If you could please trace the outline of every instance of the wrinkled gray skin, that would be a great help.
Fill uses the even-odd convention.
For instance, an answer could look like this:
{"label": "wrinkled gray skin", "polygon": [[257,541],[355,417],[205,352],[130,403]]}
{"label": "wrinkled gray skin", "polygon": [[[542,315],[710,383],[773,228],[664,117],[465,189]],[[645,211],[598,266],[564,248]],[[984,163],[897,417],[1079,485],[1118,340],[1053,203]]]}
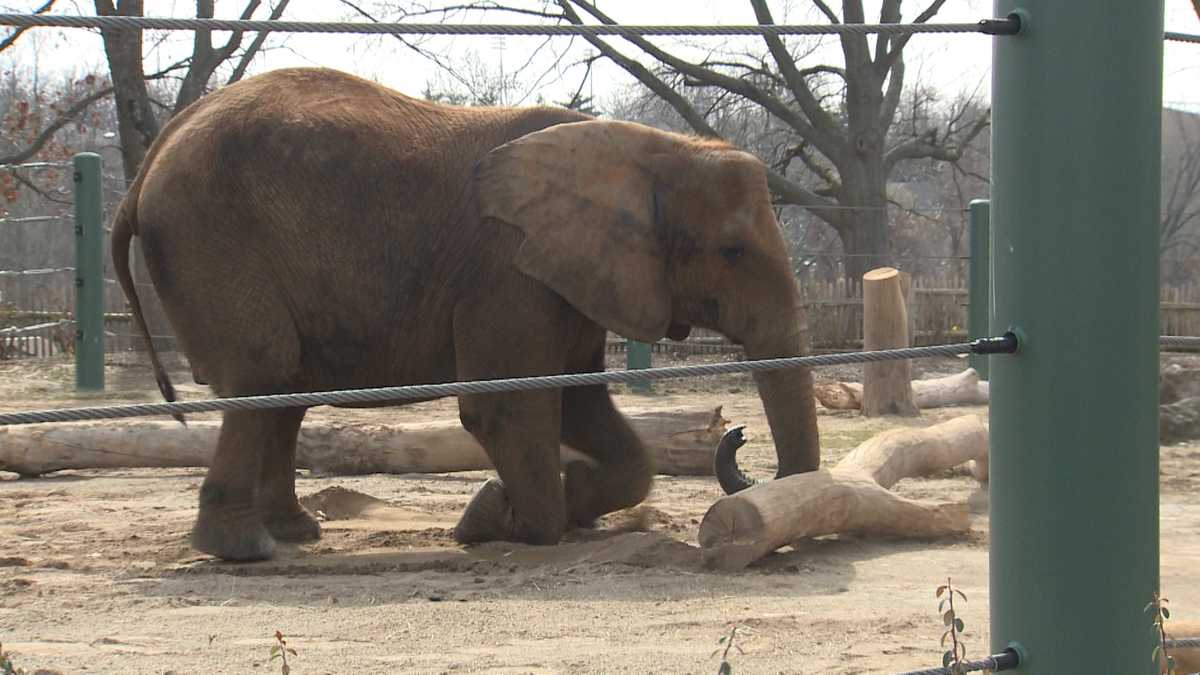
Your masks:
{"label": "wrinkled gray skin", "polygon": [[[805,323],[760,162],[723,144],[550,108],[455,108],[424,102],[333,70],[293,69],[271,72],[213,92],[175,117],[157,139],[113,222],[114,265],[142,331],[146,331],[128,268],[129,245],[136,235],[172,326],[196,373],[222,397],[602,370],[606,328],[643,341],[685,336],[692,325],[713,328],[744,344],[751,358],[794,356],[805,349]],[[461,422],[481,443],[500,475],[467,506],[455,534],[460,541],[558,542],[565,528],[641,502],[649,491],[653,469],[648,454],[602,386],[459,397]],[[200,511],[192,532],[193,547],[231,561],[269,558],[276,543],[319,538],[319,524],[297,503],[294,482],[296,439],[305,409],[225,413],[216,453],[200,493]],[[816,469],[819,459],[811,376],[806,370],[759,375],[757,382],[778,448],[780,475]],[[560,440],[594,460],[560,466]],[[172,386],[154,357],[160,387],[171,400]]]}

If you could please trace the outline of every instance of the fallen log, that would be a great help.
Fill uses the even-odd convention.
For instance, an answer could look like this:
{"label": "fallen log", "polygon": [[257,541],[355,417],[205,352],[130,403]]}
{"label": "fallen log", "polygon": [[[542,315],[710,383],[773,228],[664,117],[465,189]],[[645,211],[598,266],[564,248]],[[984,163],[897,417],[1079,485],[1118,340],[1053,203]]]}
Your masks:
{"label": "fallen log", "polygon": [[903,478],[932,474],[967,462],[987,458],[988,429],[975,415],[968,415],[926,428],[889,430],[861,444],[832,469],[799,474],[763,483],[718,500],[706,513],[700,525],[699,538],[708,566],[727,571],[739,570],[784,545],[815,536],[849,532],[915,538],[934,538],[966,532],[969,528],[967,504],[955,503],[933,504],[907,499],[886,489]]}
{"label": "fallen log", "polygon": [[[923,409],[963,405],[980,405],[988,403],[989,397],[988,383],[980,380],[977,372],[971,367],[958,374],[943,377],[911,381],[916,407]],[[833,382],[816,385],[815,395],[825,408],[835,410],[861,409],[863,401],[863,385],[858,383]]]}
{"label": "fallen log", "polygon": [[[1189,673],[1200,672],[1200,647],[1175,647],[1167,650],[1167,654],[1175,660],[1175,673]],[[1200,638],[1200,621],[1187,621],[1171,620],[1166,622],[1165,629],[1168,639],[1179,639]]]}
{"label": "fallen log", "polygon": [[1164,405],[1176,402],[1186,398],[1200,397],[1200,368],[1185,368],[1178,364],[1172,364],[1160,371],[1160,393],[1159,402]]}
{"label": "fallen log", "polygon": [[[214,450],[220,422],[193,420],[185,428],[174,422],[142,420],[0,427],[0,469],[31,477],[63,469],[190,467],[208,467]],[[297,466],[325,475],[355,475],[371,473],[439,473],[488,469],[492,467],[482,447],[455,420],[399,426],[315,421],[302,425],[297,446]],[[627,416],[654,457],[659,473],[673,475],[712,475],[712,451],[728,424],[719,407],[641,411]],[[563,455],[566,460],[584,458],[565,445]]]}
{"label": "fallen log", "polygon": [[1160,405],[1160,444],[1170,444],[1200,438],[1200,397],[1189,397],[1164,405]]}

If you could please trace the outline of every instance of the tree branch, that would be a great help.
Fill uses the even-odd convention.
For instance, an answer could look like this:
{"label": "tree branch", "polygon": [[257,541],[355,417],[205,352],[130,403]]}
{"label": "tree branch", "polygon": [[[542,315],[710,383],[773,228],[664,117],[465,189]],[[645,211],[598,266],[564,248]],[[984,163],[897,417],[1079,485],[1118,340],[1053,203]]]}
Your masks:
{"label": "tree branch", "polygon": [[[817,132],[810,123],[782,101],[750,82],[690,63],[664,51],[643,38],[629,35],[626,39],[662,63],[687,76],[709,85],[719,87],[753,101],[796,130],[800,135],[810,139],[822,151],[832,156],[838,149],[833,138]],[[578,5],[602,23],[608,25],[616,25],[615,21],[599,10],[593,3],[582,0],[558,0],[566,12],[571,4]],[[572,22],[582,24],[582,20],[576,13]]]}
{"label": "tree branch", "polygon": [[[811,131],[807,133],[799,127],[792,125],[798,132],[807,137],[828,157],[833,161],[844,151],[845,145],[839,124],[819,103],[801,72],[797,68],[795,61],[779,36],[764,36],[764,39],[792,94],[811,125],[807,125]],[[750,0],[758,22],[764,25],[775,24],[766,0]]]}
{"label": "tree branch", "polygon": [[[251,43],[243,53],[226,83],[227,85],[239,81],[243,78],[248,67],[261,48],[265,41],[269,37],[269,33],[265,31],[259,31]],[[290,0],[280,0],[269,16],[269,20],[277,20],[281,18]]]}
{"label": "tree branch", "polygon": [[836,24],[840,23],[839,17],[836,14],[823,0],[813,0],[813,4],[828,18],[831,24]]}
{"label": "tree branch", "polygon": [[[670,106],[699,134],[720,139],[720,134],[680,95],[660,78],[653,74],[640,63],[628,57],[604,41],[594,36],[585,36],[603,55],[619,65]],[[767,166],[766,170],[769,188],[780,203],[819,208],[836,205],[835,201],[818,195]],[[582,18],[570,5],[568,0],[558,0],[568,21],[575,24],[583,24]],[[835,220],[839,220],[840,216],[836,211],[832,213],[816,213],[819,217],[836,226]]]}
{"label": "tree branch", "polygon": [[893,62],[887,81],[887,86],[881,108],[880,122],[884,129],[890,128],[895,119],[895,115],[900,102],[903,90],[905,71],[905,64],[903,58],[898,58]]}
{"label": "tree branch", "polygon": [[66,205],[72,205],[74,200],[57,198],[54,195],[40,187],[17,171],[9,171],[14,180],[23,185],[44,199],[51,202]]}
{"label": "tree branch", "polygon": [[[911,38],[913,34],[909,33],[895,37],[892,48],[882,59],[875,62],[876,71],[881,77],[888,72],[900,57],[903,50]],[[947,0],[935,0],[914,19],[913,23],[924,23],[937,14]]]}
{"label": "tree branch", "polygon": [[28,146],[17,152],[6,156],[0,156],[0,164],[17,164],[22,163],[35,156],[56,132],[72,122],[93,103],[113,93],[115,87],[109,86],[98,90],[81,99],[66,110],[59,114],[57,118],[38,134]]}
{"label": "tree branch", "polygon": [[888,151],[884,156],[885,170],[889,173],[899,161],[915,159],[935,159],[953,163],[961,159],[965,150],[978,135],[990,125],[990,110],[985,114],[980,116],[963,136],[954,143],[950,133],[939,144],[936,130],[930,130],[926,133],[902,143]]}
{"label": "tree branch", "polygon": [[821,164],[813,157],[808,148],[808,143],[802,140],[799,144],[787,150],[781,160],[780,170],[785,172],[792,159],[799,159],[814,174],[827,184],[827,189],[823,189],[818,192],[836,193],[840,189],[841,185],[837,177],[829,167]]}
{"label": "tree branch", "polygon": [[[586,40],[594,46],[605,56],[634,76],[637,80],[670,105],[698,134],[720,139],[720,134],[680,95],[660,78],[655,75],[639,62],[625,55],[604,41],[594,36],[584,36]],[[573,24],[581,25],[584,21],[569,4],[569,0],[558,0],[566,19]]]}
{"label": "tree branch", "polygon": [[[13,33],[0,42],[0,53],[13,46],[16,42],[30,27],[20,27],[15,29]],[[32,14],[37,15],[44,14],[52,8],[56,0],[47,0],[43,5],[33,11]]]}

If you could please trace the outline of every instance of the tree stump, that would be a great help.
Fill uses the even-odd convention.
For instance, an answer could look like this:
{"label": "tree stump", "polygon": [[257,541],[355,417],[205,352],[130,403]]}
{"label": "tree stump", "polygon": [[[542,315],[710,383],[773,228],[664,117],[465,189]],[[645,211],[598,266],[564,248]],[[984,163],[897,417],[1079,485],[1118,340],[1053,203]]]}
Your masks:
{"label": "tree stump", "polygon": [[815,536],[849,532],[917,538],[934,538],[966,532],[969,528],[967,504],[963,503],[932,504],[903,498],[887,489],[903,478],[932,474],[973,460],[985,462],[988,448],[988,428],[973,414],[926,428],[889,430],[861,444],[832,469],[799,474],[761,483],[718,500],[706,513],[700,526],[699,538],[708,566],[729,571],[741,569],[784,545]]}
{"label": "tree stump", "polygon": [[[905,303],[905,282],[901,272],[891,267],[884,267],[868,271],[863,277],[864,350],[896,349],[910,347],[907,309]],[[911,385],[911,363],[906,360],[885,362],[864,364],[863,399],[862,409],[864,416],[894,415],[919,416]]]}

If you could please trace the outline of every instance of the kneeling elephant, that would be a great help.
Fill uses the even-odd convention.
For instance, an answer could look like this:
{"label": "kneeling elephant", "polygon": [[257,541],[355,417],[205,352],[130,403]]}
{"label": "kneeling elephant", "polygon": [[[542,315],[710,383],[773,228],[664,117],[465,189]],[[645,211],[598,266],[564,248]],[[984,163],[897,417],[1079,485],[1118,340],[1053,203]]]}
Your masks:
{"label": "kneeling elephant", "polygon": [[[222,397],[602,371],[606,329],[643,341],[686,336],[692,325],[715,329],[744,345],[751,358],[790,357],[806,349],[805,320],[760,161],[725,144],[552,108],[459,108],[417,100],[362,79],[326,69],[282,69],[210,93],[172,119],[157,138],[114,219],[111,254],[142,334],[148,335],[128,266],[129,246],[136,235],[170,323],[199,380]],[[552,544],[570,527],[642,501],[650,489],[653,468],[648,454],[602,385],[558,390],[461,396],[460,420],[485,449],[500,476],[471,501],[455,532],[460,542],[503,540]],[[195,548],[232,561],[269,558],[276,542],[317,539],[319,524],[297,503],[294,480],[296,439],[305,408],[226,412],[213,462],[202,487],[191,541]],[[755,376],[778,449],[779,476],[813,469],[820,459],[810,375],[798,369]],[[595,460],[560,466],[560,441]],[[159,387],[170,401],[173,387],[152,351]]]}

